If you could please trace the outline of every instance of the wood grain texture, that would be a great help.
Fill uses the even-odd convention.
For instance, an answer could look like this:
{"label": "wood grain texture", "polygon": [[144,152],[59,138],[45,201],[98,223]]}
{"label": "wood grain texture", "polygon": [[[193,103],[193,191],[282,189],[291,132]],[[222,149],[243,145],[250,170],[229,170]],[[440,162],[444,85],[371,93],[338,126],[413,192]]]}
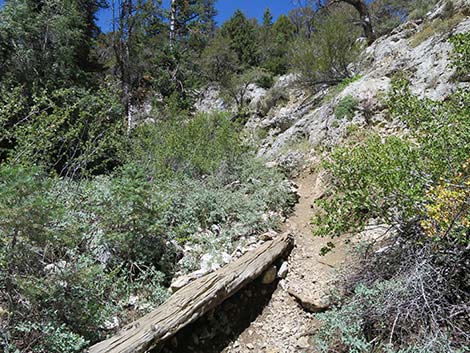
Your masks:
{"label": "wood grain texture", "polygon": [[170,297],[169,300],[147,315],[123,328],[118,334],[89,348],[87,353],[139,353],[148,351],[174,335],[180,330],[223,302],[242,288],[265,272],[275,261],[289,253],[293,247],[293,236],[286,234],[264,244],[217,271],[204,276],[187,285]]}

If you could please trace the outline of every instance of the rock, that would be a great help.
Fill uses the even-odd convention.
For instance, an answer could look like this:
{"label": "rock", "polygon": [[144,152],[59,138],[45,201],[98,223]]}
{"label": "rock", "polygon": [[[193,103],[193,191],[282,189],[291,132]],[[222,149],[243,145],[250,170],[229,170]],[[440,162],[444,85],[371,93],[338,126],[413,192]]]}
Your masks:
{"label": "rock", "polygon": [[245,98],[246,102],[251,110],[255,111],[259,110],[262,101],[266,95],[267,91],[266,89],[259,87],[255,84],[254,85],[253,83],[248,85],[247,90],[245,94]]}
{"label": "rock", "polygon": [[[293,153],[297,142],[307,139],[312,148],[336,146],[349,135],[349,126],[354,125],[359,127],[374,126],[385,132],[393,132],[406,128],[401,122],[389,118],[383,98],[390,90],[392,77],[401,72],[407,73],[411,91],[418,96],[443,101],[458,88],[469,84],[455,82],[451,61],[453,46],[448,40],[448,34],[436,33],[420,43],[412,45],[413,38],[419,32],[426,29],[429,24],[429,20],[422,23],[410,21],[398,27],[388,35],[379,38],[362,53],[360,61],[354,65],[354,70],[360,78],[347,86],[339,93],[334,92],[335,96],[327,100],[322,99],[326,95],[321,91],[311,100],[315,103],[307,104],[305,99],[299,99],[290,93],[288,102],[281,107],[277,106],[269,110],[268,116],[253,121],[250,129],[259,128],[267,132],[267,136],[261,144],[257,155],[264,157],[278,165],[285,162],[286,168],[296,168],[296,161],[306,158]],[[339,102],[348,96],[352,96],[358,103],[353,119],[336,119],[335,109]],[[462,33],[470,31],[470,18],[466,18],[452,29],[452,33]],[[445,6],[446,0],[443,0],[429,16],[439,18]],[[462,11],[464,4],[468,9],[470,0],[455,0],[454,8]],[[283,85],[281,80],[279,87]]]}
{"label": "rock", "polygon": [[270,284],[274,282],[276,278],[277,272],[277,270],[275,266],[271,266],[263,275],[262,279],[262,283],[265,284]]}
{"label": "rock", "polygon": [[213,254],[204,254],[201,259],[200,270],[206,273],[208,273],[220,269],[220,265],[217,262]]}
{"label": "rock", "polygon": [[281,265],[277,274],[278,278],[285,279],[288,273],[288,262],[286,261],[284,261]]}
{"label": "rock", "polygon": [[229,264],[232,260],[232,256],[225,252],[223,253],[222,254],[222,260],[224,263],[225,264]]}
{"label": "rock", "polygon": [[303,349],[308,349],[310,346],[308,339],[308,337],[304,336],[303,336],[299,338],[297,342],[297,347]]}
{"label": "rock", "polygon": [[265,349],[265,353],[280,353],[280,350],[277,348],[272,347],[268,347]]}
{"label": "rock", "polygon": [[219,235],[221,231],[221,227],[219,225],[215,224],[214,223],[211,227],[211,231],[216,234]]}
{"label": "rock", "polygon": [[107,320],[100,326],[102,329],[110,331],[119,328],[120,324],[120,322],[119,318],[115,316],[116,317],[113,317],[108,320]]}
{"label": "rock", "polygon": [[60,272],[65,269],[66,265],[67,267],[67,262],[63,260],[62,260],[55,263],[49,264],[44,267],[44,271],[49,274],[52,274]]}
{"label": "rock", "polygon": [[276,158],[276,164],[282,171],[287,172],[299,171],[302,167],[306,158],[305,157],[305,153],[301,151],[297,150],[292,150],[294,151],[289,151],[285,154],[283,154]]}
{"label": "rock", "polygon": [[209,86],[204,89],[199,93],[199,97],[195,104],[195,108],[198,112],[202,112],[225,111],[229,109],[229,107],[221,97],[220,90],[215,86]]}
{"label": "rock", "polygon": [[307,296],[302,293],[297,292],[289,288],[288,292],[301,306],[305,311],[312,313],[318,313],[326,311],[330,308],[330,304],[328,302],[314,299]]}
{"label": "rock", "polygon": [[127,305],[132,307],[136,305],[138,303],[139,299],[140,298],[136,295],[131,295],[128,300],[127,303]]}
{"label": "rock", "polygon": [[253,349],[255,348],[253,344],[249,343],[245,346],[249,349],[251,350],[255,350]]}

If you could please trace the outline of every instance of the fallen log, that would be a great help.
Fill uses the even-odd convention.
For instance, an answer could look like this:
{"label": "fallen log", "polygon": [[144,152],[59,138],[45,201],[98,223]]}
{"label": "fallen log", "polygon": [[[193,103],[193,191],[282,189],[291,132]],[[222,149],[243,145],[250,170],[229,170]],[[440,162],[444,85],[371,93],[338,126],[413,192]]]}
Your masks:
{"label": "fallen log", "polygon": [[180,330],[223,302],[246,285],[264,273],[275,261],[289,253],[293,247],[293,239],[291,235],[286,234],[261,245],[259,248],[245,254],[237,260],[218,270],[194,281],[172,295],[169,300],[150,313],[138,320],[128,325],[115,335],[89,348],[87,353],[142,353],[154,348],[174,335]]}

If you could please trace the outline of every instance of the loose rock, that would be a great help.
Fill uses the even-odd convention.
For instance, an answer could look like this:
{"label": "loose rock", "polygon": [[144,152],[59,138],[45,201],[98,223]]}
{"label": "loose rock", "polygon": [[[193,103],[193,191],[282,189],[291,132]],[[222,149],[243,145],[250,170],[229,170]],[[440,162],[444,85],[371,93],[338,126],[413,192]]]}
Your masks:
{"label": "loose rock", "polygon": [[275,266],[272,266],[265,272],[262,278],[262,283],[265,284],[270,284],[274,282],[276,278],[277,272],[277,270]]}

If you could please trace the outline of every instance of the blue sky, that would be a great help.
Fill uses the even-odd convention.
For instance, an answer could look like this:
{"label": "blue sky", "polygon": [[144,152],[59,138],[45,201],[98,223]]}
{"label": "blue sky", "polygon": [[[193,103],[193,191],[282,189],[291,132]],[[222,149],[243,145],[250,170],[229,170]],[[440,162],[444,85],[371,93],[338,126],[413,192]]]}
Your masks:
{"label": "blue sky", "polygon": [[[264,10],[269,7],[275,19],[282,14],[287,14],[294,6],[291,0],[218,0],[216,4],[218,12],[217,21],[219,25],[221,24],[233,14],[236,9],[241,9],[249,18],[254,17],[260,19],[261,21]],[[110,23],[111,15],[109,10],[104,10],[99,13],[98,23],[103,30],[106,30],[110,28]],[[4,0],[0,0],[0,5],[3,4]],[[168,2],[168,0],[164,0],[164,4]]]}
{"label": "blue sky", "polygon": [[[265,9],[269,7],[275,20],[280,14],[286,14],[295,7],[293,4],[292,0],[219,0],[215,3],[218,11],[217,22],[219,25],[229,18],[238,9],[242,10],[247,16],[247,17],[254,18],[261,20]],[[102,10],[99,15],[99,19],[98,23],[103,30],[110,29],[111,15],[109,10]],[[169,0],[163,0],[165,7],[168,7]]]}

